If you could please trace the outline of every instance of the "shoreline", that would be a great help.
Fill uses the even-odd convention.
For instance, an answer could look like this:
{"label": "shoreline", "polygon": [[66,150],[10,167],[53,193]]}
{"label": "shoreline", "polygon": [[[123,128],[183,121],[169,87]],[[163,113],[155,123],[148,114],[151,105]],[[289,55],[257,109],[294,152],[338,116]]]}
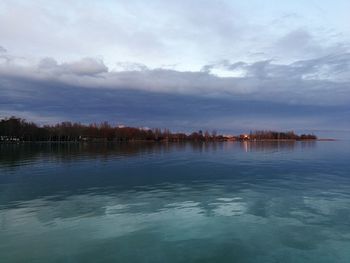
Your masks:
{"label": "shoreline", "polygon": [[106,144],[114,143],[112,144],[138,143],[216,143],[229,142],[233,143],[238,142],[247,142],[251,143],[268,142],[318,142],[316,141],[322,142],[339,141],[338,139],[328,138],[323,138],[319,139],[307,139],[303,140],[287,139],[278,139],[280,140],[272,139],[250,140],[210,140],[206,141],[184,140],[177,141],[165,140],[155,141],[157,140],[140,140],[118,141],[0,141],[0,144],[27,144],[29,143],[52,144]]}

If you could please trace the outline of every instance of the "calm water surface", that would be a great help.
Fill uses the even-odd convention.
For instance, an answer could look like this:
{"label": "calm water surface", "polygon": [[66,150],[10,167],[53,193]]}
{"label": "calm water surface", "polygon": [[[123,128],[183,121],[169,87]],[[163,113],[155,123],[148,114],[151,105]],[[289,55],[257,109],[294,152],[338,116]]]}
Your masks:
{"label": "calm water surface", "polygon": [[345,141],[332,142],[179,144],[46,144],[0,145],[0,262],[284,262],[350,262],[350,143]]}

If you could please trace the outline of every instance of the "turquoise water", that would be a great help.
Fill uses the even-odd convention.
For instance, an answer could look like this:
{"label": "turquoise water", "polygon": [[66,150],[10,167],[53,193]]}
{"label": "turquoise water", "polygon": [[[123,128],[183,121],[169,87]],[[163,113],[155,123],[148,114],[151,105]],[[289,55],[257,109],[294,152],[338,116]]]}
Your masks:
{"label": "turquoise water", "polygon": [[254,143],[172,144],[50,144],[0,145],[0,262],[294,262],[350,262],[350,143],[343,141],[338,142]]}

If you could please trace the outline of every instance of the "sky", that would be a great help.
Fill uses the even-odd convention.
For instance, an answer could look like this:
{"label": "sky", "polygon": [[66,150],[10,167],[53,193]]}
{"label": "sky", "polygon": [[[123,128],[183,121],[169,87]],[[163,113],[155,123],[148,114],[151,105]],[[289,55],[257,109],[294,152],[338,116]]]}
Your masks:
{"label": "sky", "polygon": [[350,134],[350,18],[348,14],[350,1],[306,0],[285,1],[269,0],[224,1],[186,0],[169,1],[153,0],[146,1],[136,0],[59,0],[0,0],[0,118],[14,115],[43,124],[69,120],[85,123],[106,121],[132,126],[169,128],[175,131],[206,130],[217,130],[223,133],[233,133],[259,129],[294,130],[298,132],[311,132],[328,136],[339,133]]}

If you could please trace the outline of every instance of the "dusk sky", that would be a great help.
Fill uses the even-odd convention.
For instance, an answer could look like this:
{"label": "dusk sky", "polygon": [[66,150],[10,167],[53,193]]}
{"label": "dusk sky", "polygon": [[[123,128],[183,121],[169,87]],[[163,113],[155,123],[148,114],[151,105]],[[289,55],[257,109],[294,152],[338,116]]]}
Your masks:
{"label": "dusk sky", "polygon": [[185,1],[86,0],[34,1],[0,0],[0,117],[16,116],[43,124],[69,120],[85,123],[106,121],[133,126],[169,128],[175,131],[215,129],[223,133],[231,133],[260,129],[291,130],[313,132],[326,136],[341,132],[345,134],[350,131],[350,1],[303,0],[287,1],[268,0],[230,1]]}

